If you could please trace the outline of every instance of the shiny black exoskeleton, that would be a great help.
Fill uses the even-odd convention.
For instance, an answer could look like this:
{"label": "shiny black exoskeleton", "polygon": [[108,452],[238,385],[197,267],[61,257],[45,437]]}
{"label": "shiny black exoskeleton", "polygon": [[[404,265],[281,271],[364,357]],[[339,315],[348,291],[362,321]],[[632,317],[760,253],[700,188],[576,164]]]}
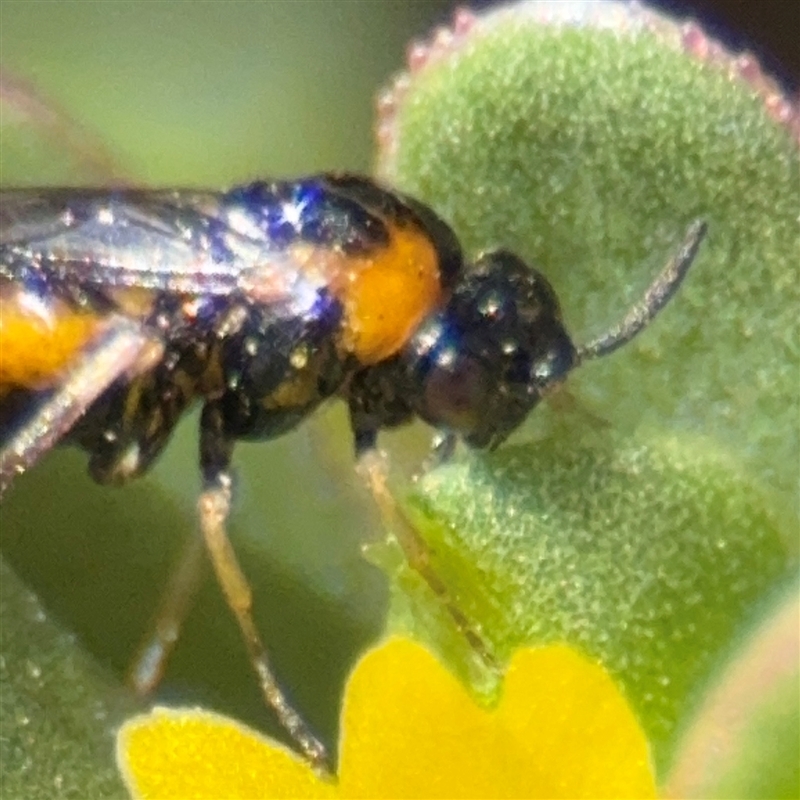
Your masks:
{"label": "shiny black exoskeleton", "polygon": [[[235,440],[273,438],[294,427],[323,401],[337,395],[348,401],[358,453],[374,446],[378,432],[416,418],[477,448],[496,447],[517,427],[548,389],[560,382],[577,363],[577,352],[563,325],[556,296],[545,278],[508,251],[490,252],[467,265],[453,231],[427,206],[358,177],[326,175],[294,181],[259,182],[221,193],[124,190],[31,190],[3,192],[0,222],[0,288],[9,307],[41,306],[53,330],[76,314],[106,320],[116,315],[132,322],[163,351],[147,368],[95,378],[103,386],[63,436],[89,452],[92,477],[103,483],[122,483],[146,471],[164,448],[178,420],[197,399],[205,404],[201,434],[203,454],[229,452]],[[59,387],[61,373],[53,372],[51,389],[12,384],[0,393],[0,411],[19,407],[20,391],[30,393],[27,410]],[[84,359],[85,347],[76,345],[74,363]],[[228,464],[203,465],[206,476]],[[32,361],[40,347],[30,346]],[[372,287],[360,294],[364,280]]]}

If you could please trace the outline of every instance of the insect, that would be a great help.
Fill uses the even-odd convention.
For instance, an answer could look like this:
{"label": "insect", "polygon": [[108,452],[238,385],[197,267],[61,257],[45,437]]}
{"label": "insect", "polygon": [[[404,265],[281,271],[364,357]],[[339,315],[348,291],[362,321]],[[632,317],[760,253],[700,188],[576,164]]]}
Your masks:
{"label": "insect", "polygon": [[[85,189],[5,190],[0,198],[0,493],[58,442],[75,444],[88,453],[90,474],[100,483],[123,483],[145,473],[164,448],[179,418],[197,401],[201,402],[199,523],[223,592],[239,624],[266,701],[312,763],[323,765],[326,752],[280,689],[250,611],[250,590],[225,532],[232,501],[230,466],[236,441],[274,438],[293,428],[328,398],[341,397],[348,403],[357,463],[385,514],[399,516],[384,483],[384,466],[377,449],[378,432],[419,418],[440,432],[435,454],[447,459],[458,439],[475,448],[497,448],[540,400],[581,363],[611,353],[637,335],[673,296],[695,257],[706,229],[702,222],[692,224],[678,250],[622,322],[588,345],[576,345],[565,329],[555,293],[545,277],[506,249],[487,252],[467,264],[453,231],[429,207],[359,176],[326,174],[297,180],[256,182],[223,192]],[[409,559],[435,589],[440,588],[412,531],[399,537]],[[162,658],[169,643],[155,647]]]}

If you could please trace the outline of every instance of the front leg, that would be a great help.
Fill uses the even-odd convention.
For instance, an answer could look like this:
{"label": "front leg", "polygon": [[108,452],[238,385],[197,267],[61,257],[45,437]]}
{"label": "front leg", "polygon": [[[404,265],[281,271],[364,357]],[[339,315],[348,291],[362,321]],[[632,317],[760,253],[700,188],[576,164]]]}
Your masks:
{"label": "front leg", "polygon": [[438,433],[433,437],[428,455],[423,464],[422,472],[427,472],[448,463],[452,460],[458,441],[458,437],[453,432]]}
{"label": "front leg", "polygon": [[[427,543],[398,504],[388,485],[389,464],[387,455],[377,447],[377,430],[365,428],[351,411],[351,423],[353,427],[356,453],[356,471],[364,481],[379,509],[385,527],[392,533],[401,549],[409,567],[423,579],[473,650],[490,669],[500,669],[497,661],[483,637],[462,611],[431,563],[431,552]],[[441,443],[434,443],[431,456],[437,464],[449,458],[455,445],[455,437],[446,433]]]}
{"label": "front leg", "polygon": [[252,590],[241,568],[228,536],[226,524],[230,514],[233,489],[230,468],[233,440],[226,432],[223,412],[218,404],[211,402],[204,407],[201,420],[200,445],[200,458],[204,487],[198,506],[202,533],[219,583],[227,603],[238,623],[264,698],[312,766],[322,772],[327,772],[327,754],[325,748],[313,734],[301,716],[290,704],[271,668],[268,655],[252,616]]}

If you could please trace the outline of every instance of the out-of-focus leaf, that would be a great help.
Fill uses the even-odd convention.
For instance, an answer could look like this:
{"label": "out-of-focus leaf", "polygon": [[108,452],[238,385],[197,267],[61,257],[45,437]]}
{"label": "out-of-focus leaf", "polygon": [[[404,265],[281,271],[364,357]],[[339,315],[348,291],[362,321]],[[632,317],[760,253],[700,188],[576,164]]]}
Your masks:
{"label": "out-of-focus leaf", "polygon": [[684,733],[663,793],[668,797],[695,798],[797,798],[800,794],[800,607],[796,581],[788,592],[780,594],[768,604],[756,627],[738,642],[730,657],[711,683],[711,689],[692,723]]}
{"label": "out-of-focus leaf", "polygon": [[5,797],[31,800],[63,798],[103,798],[123,796],[124,792],[114,761],[114,727],[139,708],[114,678],[98,667],[78,645],[74,636],[66,633],[49,619],[37,601],[4,562],[0,561],[0,763],[0,792]]}

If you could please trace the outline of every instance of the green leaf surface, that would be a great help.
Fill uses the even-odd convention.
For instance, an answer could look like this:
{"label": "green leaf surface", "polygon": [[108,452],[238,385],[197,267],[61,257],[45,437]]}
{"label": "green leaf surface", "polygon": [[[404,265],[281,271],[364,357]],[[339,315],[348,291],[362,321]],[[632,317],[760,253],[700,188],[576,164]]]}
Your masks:
{"label": "green leaf surface", "polygon": [[[757,601],[786,571],[786,552],[767,498],[744,476],[732,473],[728,455],[715,452],[712,442],[651,435],[623,443],[585,443],[575,429],[533,446],[508,447],[494,455],[439,469],[422,479],[410,507],[413,521],[434,550],[433,564],[465,614],[477,623],[503,661],[520,645],[564,642],[604,664],[621,685],[647,733],[661,764],[672,748],[675,729],[694,704],[695,695]],[[460,655],[460,642],[444,639],[451,659]]]}
{"label": "green leaf surface", "polygon": [[648,421],[710,436],[730,447],[764,484],[780,491],[796,515],[800,341],[800,226],[798,219],[800,156],[793,134],[768,116],[762,99],[751,86],[731,78],[723,67],[694,60],[663,35],[633,26],[627,31],[591,26],[542,24],[529,17],[505,13],[483,33],[479,29],[451,54],[415,74],[394,116],[394,146],[380,167],[389,180],[429,204],[454,225],[469,253],[495,246],[511,248],[544,270],[560,296],[567,322],[578,342],[618,321],[673,251],[691,219],[706,218],[710,233],[689,279],[665,315],[625,351],[604,362],[587,366],[574,376],[570,388],[597,414],[628,433]]}
{"label": "green leaf surface", "polygon": [[[651,739],[659,772],[669,763],[678,727],[694,707],[713,666],[763,596],[779,582],[797,553],[800,378],[800,229],[797,224],[800,162],[795,134],[768,114],[763,91],[733,75],[733,62],[706,63],[686,53],[677,29],[612,4],[524,3],[479,21],[437,49],[387,96],[380,170],[385,178],[430,204],[455,226],[469,253],[496,246],[510,247],[541,269],[555,285],[573,337],[582,343],[619,320],[670,256],[691,219],[706,218],[711,233],[679,295],[641,337],[612,357],[584,366],[569,380],[569,395],[534,414],[518,439],[528,443],[436,471],[418,484],[406,505],[433,551],[434,563],[452,594],[503,658],[517,644],[564,640],[602,660],[619,679]],[[471,666],[432,598],[420,592],[412,611],[396,598],[394,623],[426,634],[464,670]]]}

